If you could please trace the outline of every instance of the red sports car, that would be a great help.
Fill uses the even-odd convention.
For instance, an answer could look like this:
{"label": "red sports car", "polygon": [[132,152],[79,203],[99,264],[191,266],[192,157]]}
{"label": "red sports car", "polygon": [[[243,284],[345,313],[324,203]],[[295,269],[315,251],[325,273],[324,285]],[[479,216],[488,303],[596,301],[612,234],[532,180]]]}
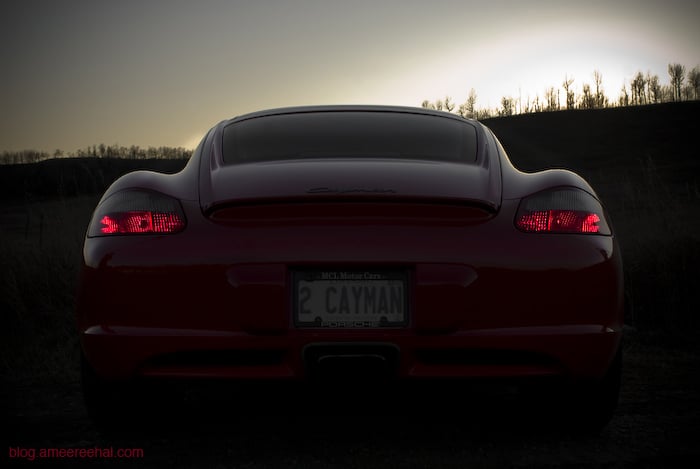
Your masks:
{"label": "red sports car", "polygon": [[91,416],[103,420],[120,415],[126,405],[120,389],[148,379],[224,378],[236,383],[260,383],[264,387],[339,379],[354,383],[372,380],[397,386],[468,383],[491,380],[558,382],[571,398],[571,418],[601,428],[612,416],[619,392],[623,314],[623,279],[620,253],[608,215],[589,183],[568,170],[550,170],[527,174],[515,169],[494,134],[479,122],[427,109],[379,106],[327,106],[278,109],[252,113],[221,122],[208,132],[181,173],[168,175],[145,171],[129,173],[112,184],[96,207],[84,243],[84,262],[76,312],[82,350],[84,393]]}

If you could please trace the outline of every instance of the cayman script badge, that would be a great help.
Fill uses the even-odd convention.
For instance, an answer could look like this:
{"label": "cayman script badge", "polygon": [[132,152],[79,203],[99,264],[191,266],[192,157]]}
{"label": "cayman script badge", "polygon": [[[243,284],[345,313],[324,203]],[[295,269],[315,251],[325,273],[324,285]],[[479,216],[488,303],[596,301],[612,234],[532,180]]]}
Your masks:
{"label": "cayman script badge", "polygon": [[396,191],[392,189],[373,188],[353,187],[344,188],[330,187],[316,187],[316,188],[307,189],[307,193],[314,194],[334,193],[335,194],[360,193],[382,194],[387,193],[396,193]]}

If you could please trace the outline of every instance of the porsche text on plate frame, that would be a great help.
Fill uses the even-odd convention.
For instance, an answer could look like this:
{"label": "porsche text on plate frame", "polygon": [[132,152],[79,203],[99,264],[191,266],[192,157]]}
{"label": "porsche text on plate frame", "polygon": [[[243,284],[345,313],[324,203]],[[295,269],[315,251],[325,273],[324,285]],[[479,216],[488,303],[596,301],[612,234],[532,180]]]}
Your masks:
{"label": "porsche text on plate frame", "polygon": [[570,398],[571,420],[593,427],[603,426],[612,416],[618,396],[623,315],[622,270],[619,247],[608,215],[592,187],[576,173],[560,169],[525,174],[514,167],[494,134],[480,122],[426,109],[379,106],[324,106],[276,109],[248,114],[218,123],[204,137],[182,172],[169,175],[140,170],[123,176],[108,188],[95,210],[87,232],[76,317],[80,334],[85,400],[96,422],[109,422],[125,413],[139,397],[137,383],[156,380],[226,379],[234,383],[300,384],[343,376],[346,366],[355,379],[374,378],[397,387],[420,382],[442,387],[490,379],[558,384],[554,395]]}

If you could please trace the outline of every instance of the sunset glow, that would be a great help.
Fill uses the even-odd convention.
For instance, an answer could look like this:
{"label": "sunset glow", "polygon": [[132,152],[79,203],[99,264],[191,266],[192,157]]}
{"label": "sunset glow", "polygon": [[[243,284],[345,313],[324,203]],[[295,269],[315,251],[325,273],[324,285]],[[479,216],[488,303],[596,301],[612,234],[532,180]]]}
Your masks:
{"label": "sunset glow", "polygon": [[22,2],[6,8],[0,42],[0,59],[3,63],[0,150],[38,149],[51,152],[58,147],[68,152],[97,143],[149,146],[195,146],[205,129],[220,120],[259,109],[296,105],[357,103],[419,106],[423,100],[437,100],[449,95],[458,107],[473,87],[477,95],[477,107],[496,109],[505,95],[524,103],[542,95],[552,85],[561,95],[564,76],[574,78],[573,89],[579,94],[584,83],[593,84],[593,70],[601,72],[605,94],[613,101],[638,71],[658,75],[662,84],[668,84],[667,64],[680,63],[690,68],[700,64],[700,31],[697,27],[700,6],[686,1],[649,2],[627,1],[500,1],[486,2],[443,0],[427,3],[392,0],[347,2],[309,0],[283,2],[207,1],[174,5],[165,1],[103,3],[83,1],[47,2],[40,8]]}

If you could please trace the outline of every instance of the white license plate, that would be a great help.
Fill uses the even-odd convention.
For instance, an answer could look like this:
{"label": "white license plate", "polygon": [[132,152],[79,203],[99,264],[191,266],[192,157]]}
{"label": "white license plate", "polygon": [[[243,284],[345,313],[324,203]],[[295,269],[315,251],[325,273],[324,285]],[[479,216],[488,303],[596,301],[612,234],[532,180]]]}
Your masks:
{"label": "white license plate", "polygon": [[407,325],[407,280],[404,272],[349,271],[314,271],[312,272],[300,272],[295,275],[294,320],[297,327],[348,328],[400,327]]}

